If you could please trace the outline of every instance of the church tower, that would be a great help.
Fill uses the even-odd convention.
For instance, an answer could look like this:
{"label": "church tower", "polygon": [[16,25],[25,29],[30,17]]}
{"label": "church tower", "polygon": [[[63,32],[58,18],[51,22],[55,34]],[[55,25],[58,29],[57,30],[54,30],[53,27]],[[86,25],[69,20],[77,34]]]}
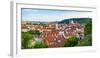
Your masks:
{"label": "church tower", "polygon": [[58,29],[58,23],[56,21],[56,29]]}
{"label": "church tower", "polygon": [[75,21],[71,20],[71,24],[75,23],[73,22]]}

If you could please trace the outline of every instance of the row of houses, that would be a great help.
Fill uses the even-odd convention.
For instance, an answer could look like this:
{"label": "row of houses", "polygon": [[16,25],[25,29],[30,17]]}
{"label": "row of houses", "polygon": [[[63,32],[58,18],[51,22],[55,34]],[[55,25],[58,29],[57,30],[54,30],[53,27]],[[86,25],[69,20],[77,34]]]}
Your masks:
{"label": "row of houses", "polygon": [[57,24],[49,24],[45,26],[39,25],[32,25],[22,24],[22,31],[25,32],[29,31],[30,30],[39,30],[39,31],[43,33],[41,34],[37,37],[37,38],[45,43],[47,46],[52,48],[53,47],[63,47],[64,45],[65,39],[67,39],[72,36],[75,36],[79,39],[83,39],[84,37],[84,30],[85,26],[76,22],[73,22],[72,20],[71,24],[65,24],[67,23],[59,24],[55,23]]}

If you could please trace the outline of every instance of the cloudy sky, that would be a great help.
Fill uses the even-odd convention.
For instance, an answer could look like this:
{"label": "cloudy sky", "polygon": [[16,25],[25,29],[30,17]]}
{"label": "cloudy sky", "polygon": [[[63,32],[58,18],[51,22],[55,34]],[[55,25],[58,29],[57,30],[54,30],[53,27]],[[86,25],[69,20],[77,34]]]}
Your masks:
{"label": "cloudy sky", "polygon": [[28,8],[30,9],[22,8],[21,10],[22,16],[21,14],[22,18],[22,21],[43,21],[47,22],[56,21],[60,21],[64,19],[73,18],[87,18],[87,17],[91,18],[92,17],[91,13],[93,12],[84,12],[80,11],[68,10],[54,10],[40,9],[34,9]]}

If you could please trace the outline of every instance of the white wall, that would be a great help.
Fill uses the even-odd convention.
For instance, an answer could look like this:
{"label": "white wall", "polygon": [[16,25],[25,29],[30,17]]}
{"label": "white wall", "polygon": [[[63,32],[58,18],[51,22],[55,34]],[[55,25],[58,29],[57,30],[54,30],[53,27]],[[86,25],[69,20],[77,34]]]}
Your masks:
{"label": "white wall", "polygon": [[[63,54],[59,54],[51,55],[46,55],[32,56],[31,57],[31,58],[35,57],[33,58],[100,58],[99,56],[100,52],[100,44],[99,46],[100,42],[100,36],[99,38],[100,30],[100,25],[99,27],[100,23],[99,24],[100,20],[100,5],[99,7],[100,3],[99,0],[67,0],[69,1],[65,0],[31,0],[29,1],[34,1],[34,3],[46,4],[61,5],[66,5],[71,6],[69,5],[84,6],[90,6],[97,7],[97,17],[98,15],[97,19],[94,20],[98,21],[95,23],[97,23],[95,27],[96,28],[95,33],[96,38],[98,38],[97,45],[97,52],[90,52],[84,53],[86,52],[82,53],[73,53],[65,54],[67,53]],[[10,48],[10,0],[0,0],[0,58],[12,58],[9,56]],[[30,58],[28,57],[22,57],[25,58]],[[23,0],[19,0],[21,1]]]}

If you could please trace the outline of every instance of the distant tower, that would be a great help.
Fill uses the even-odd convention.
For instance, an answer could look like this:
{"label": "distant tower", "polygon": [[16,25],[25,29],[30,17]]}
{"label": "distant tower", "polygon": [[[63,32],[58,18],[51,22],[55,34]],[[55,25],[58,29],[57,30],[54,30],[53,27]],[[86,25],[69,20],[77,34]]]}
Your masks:
{"label": "distant tower", "polygon": [[58,29],[58,23],[56,21],[56,29]]}
{"label": "distant tower", "polygon": [[72,24],[75,22],[72,20],[71,23]]}

